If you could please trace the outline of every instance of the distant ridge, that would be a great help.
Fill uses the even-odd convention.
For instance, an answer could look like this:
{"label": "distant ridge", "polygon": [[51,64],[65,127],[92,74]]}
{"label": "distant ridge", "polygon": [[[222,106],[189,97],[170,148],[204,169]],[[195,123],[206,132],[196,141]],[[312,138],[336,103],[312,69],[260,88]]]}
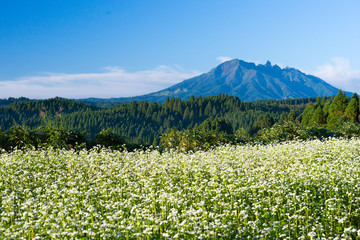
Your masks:
{"label": "distant ridge", "polygon": [[170,97],[181,98],[185,100],[189,99],[191,95],[198,96],[209,96],[223,93],[238,97],[243,101],[253,101],[267,99],[278,99],[299,98],[336,95],[339,89],[332,86],[321,79],[312,75],[308,75],[294,68],[281,68],[277,65],[272,65],[269,61],[264,65],[247,62],[237,59],[233,59],[217,66],[207,73],[188,79],[170,87],[160,91],[140,96],[125,98],[100,99],[92,98],[81,100],[92,102],[128,102],[134,100],[143,100],[160,102],[164,102],[168,96]]}

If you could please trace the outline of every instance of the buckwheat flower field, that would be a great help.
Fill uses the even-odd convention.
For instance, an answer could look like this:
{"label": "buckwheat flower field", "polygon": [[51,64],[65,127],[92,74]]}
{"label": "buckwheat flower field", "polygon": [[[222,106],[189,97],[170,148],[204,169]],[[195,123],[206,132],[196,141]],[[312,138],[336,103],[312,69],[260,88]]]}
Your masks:
{"label": "buckwheat flower field", "polygon": [[295,142],[263,146],[223,146],[207,152],[181,153],[174,151],[160,154],[157,150],[132,152],[122,152],[103,149],[94,149],[90,151],[42,150],[18,151],[0,154],[0,239],[360,239],[360,140],[334,140],[322,141]]}

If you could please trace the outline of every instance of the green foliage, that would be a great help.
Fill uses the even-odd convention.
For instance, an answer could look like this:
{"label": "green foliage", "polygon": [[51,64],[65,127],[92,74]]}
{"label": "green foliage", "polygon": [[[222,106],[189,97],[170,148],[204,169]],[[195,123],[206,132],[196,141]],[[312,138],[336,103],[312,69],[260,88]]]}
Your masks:
{"label": "green foliage", "polygon": [[288,121],[281,124],[276,124],[270,128],[265,128],[260,131],[257,133],[257,137],[260,141],[265,143],[276,142],[287,141],[300,140],[304,140],[309,139],[309,135],[306,129],[290,121]]}
{"label": "green foliage", "polygon": [[295,122],[296,121],[297,115],[294,109],[292,109],[287,116],[287,121]]}
{"label": "green foliage", "polygon": [[162,135],[161,140],[161,147],[168,149],[176,149],[187,152],[190,151],[207,150],[213,147],[228,143],[232,143],[235,141],[235,137],[224,132],[204,131],[198,129],[184,130],[180,131],[175,129],[169,129]]}
{"label": "green foliage", "polygon": [[71,147],[70,143],[68,146],[67,141],[67,131],[60,129],[48,129],[48,137],[46,141],[46,145],[55,147],[56,148],[63,148],[67,149]]}
{"label": "green foliage", "polygon": [[9,149],[9,139],[7,134],[0,128],[0,149]]}
{"label": "green foliage", "polygon": [[237,141],[241,141],[246,142],[250,140],[250,136],[246,131],[245,129],[241,128],[239,129],[235,132],[235,138],[239,140]]}
{"label": "green foliage", "polygon": [[[342,136],[357,135],[356,131],[351,133],[350,129],[339,129],[338,133],[336,128],[348,125],[341,126],[337,123],[332,126],[330,133],[324,130],[322,126],[326,126],[329,113],[334,112],[335,106],[331,98],[317,98],[274,100],[266,100],[254,102],[241,102],[236,96],[220,95],[205,97],[191,97],[187,102],[180,99],[168,98],[163,104],[144,101],[138,102],[134,101],[104,109],[98,108],[70,100],[57,98],[38,101],[16,101],[7,106],[0,107],[1,118],[0,123],[4,136],[1,147],[5,148],[30,146],[52,146],[56,148],[74,148],[85,145],[89,147],[99,144],[103,146],[122,146],[125,142],[127,149],[137,148],[141,145],[159,144],[169,148],[176,147],[187,150],[208,149],[221,143],[229,143],[250,142],[256,139],[263,142],[279,141],[298,139],[304,139],[331,135]],[[351,110],[356,108],[356,101],[352,99],[345,109],[342,115],[343,122],[352,121]],[[20,129],[9,131],[12,126],[28,126]],[[302,128],[295,124],[300,120]],[[338,96],[342,96],[344,92],[339,92]],[[337,97],[337,103],[343,98]],[[174,128],[180,130],[168,130]]]}
{"label": "green foliage", "polygon": [[223,118],[213,118],[211,117],[207,119],[197,128],[200,130],[206,132],[214,132],[218,133],[222,132],[228,134],[233,134],[233,128],[230,122],[230,121],[227,120]]}
{"label": "green foliage", "polygon": [[302,140],[325,139],[331,137],[338,137],[342,135],[339,133],[331,132],[330,130],[316,126],[310,127],[311,128],[304,127],[300,125],[290,121],[280,124],[276,124],[270,128],[266,128],[258,132],[256,140],[262,143],[282,142],[287,141]]}
{"label": "green foliage", "polygon": [[295,111],[295,110],[292,109],[289,113],[290,114],[282,113],[278,122],[278,124],[283,124],[290,121],[291,122],[295,123],[297,119],[297,115]]}
{"label": "green foliage", "polygon": [[36,146],[37,144],[35,136],[29,128],[30,127],[22,126],[12,126],[8,133],[9,145],[15,147],[21,148],[33,146]]}
{"label": "green foliage", "polygon": [[19,102],[30,101],[31,101],[30,99],[23,97],[17,98],[13,98],[11,97],[7,99],[0,99],[0,106],[7,106],[13,103]]}
{"label": "green foliage", "polygon": [[323,126],[326,122],[326,116],[323,110],[323,107],[320,105],[318,105],[314,112],[313,113],[313,114],[311,118],[311,122],[312,124],[310,125],[318,125]]}
{"label": "green foliage", "polygon": [[86,140],[83,135],[83,134],[76,131],[56,128],[50,128],[40,127],[32,131],[29,127],[23,126],[13,126],[10,130],[6,132],[0,129],[0,148],[7,150],[11,150],[15,148],[21,149],[22,148],[28,148],[49,147],[62,149],[62,148],[66,149],[82,147],[86,147]]}
{"label": "green foliage", "polygon": [[344,115],[353,122],[359,122],[359,98],[357,94],[355,93],[354,93],[350,100],[350,101],[345,110]]}
{"label": "green foliage", "polygon": [[275,121],[274,121],[273,117],[271,117],[269,113],[265,113],[264,115],[260,115],[257,119],[253,126],[253,132],[255,133],[262,129],[270,128],[274,125]]}
{"label": "green foliage", "polygon": [[302,122],[301,120],[301,122],[303,126],[309,126],[313,125],[313,117],[315,109],[313,108],[315,108],[313,103],[310,103],[305,109],[301,115]]}
{"label": "green foliage", "polygon": [[344,91],[340,90],[336,96],[330,106],[329,110],[329,114],[327,118],[327,125],[330,127],[334,126],[340,119],[344,117],[344,113],[346,109],[347,105],[349,101]]}
{"label": "green foliage", "polygon": [[124,138],[115,133],[112,129],[103,129],[100,133],[95,136],[95,143],[105,147],[112,147],[119,148],[126,143]]}
{"label": "green foliage", "polygon": [[[338,136],[349,138],[356,136],[356,137],[360,136],[359,113],[360,112],[359,105],[359,97],[355,92],[350,99],[340,90],[334,99],[321,99],[319,98],[315,104],[310,103],[305,109],[301,116],[301,126],[309,127],[313,131],[312,135],[317,135],[317,137]],[[328,128],[325,130],[322,128],[324,127]]]}
{"label": "green foliage", "polygon": [[316,103],[314,104],[310,103],[305,109],[303,113],[301,115],[301,122],[303,126],[312,127],[325,125],[327,120],[329,109],[330,103],[326,102],[325,98],[322,98],[318,97]]}
{"label": "green foliage", "polygon": [[54,129],[50,132],[50,136],[49,140],[48,145],[53,146],[55,145],[59,148],[75,148],[83,145],[86,144],[86,139],[84,138],[83,133],[77,132],[79,131],[60,129]]}
{"label": "green foliage", "polygon": [[[42,127],[55,129],[62,128],[86,133],[86,137],[90,141],[104,129],[112,129],[113,133],[126,138],[127,142],[146,145],[157,142],[164,131],[171,128],[186,129],[201,125],[205,120],[211,117],[225,120],[225,125],[232,124],[233,131],[244,129],[249,135],[258,116],[268,113],[276,123],[282,113],[289,114],[292,109],[296,114],[300,114],[309,102],[315,102],[315,98],[277,100],[267,100],[252,102],[242,102],[236,97],[220,94],[215,96],[203,97],[193,97],[186,101],[169,97],[163,104],[145,101],[125,103],[104,109],[91,106],[71,100],[58,98],[43,100],[13,102],[7,106],[0,107],[0,127],[6,131],[15,125],[22,125],[27,126],[32,130]],[[223,128],[220,121],[216,126]],[[227,132],[231,132],[230,128]]]}
{"label": "green foliage", "polygon": [[239,129],[234,135],[223,132],[205,131],[197,129],[185,130],[180,131],[175,129],[170,129],[163,134],[161,138],[161,145],[163,148],[174,149],[178,149],[185,152],[190,151],[207,150],[223,144],[236,144],[259,143],[266,144],[300,140],[304,141],[318,139],[322,140],[334,137],[341,137],[345,138],[360,137],[360,125],[355,123],[345,122],[340,123],[336,130],[330,130],[320,126],[305,127],[293,121],[287,121],[275,124],[269,128],[264,128],[258,131],[254,137],[249,136],[243,129]]}
{"label": "green foliage", "polygon": [[[126,103],[105,109],[98,108],[70,100],[57,98],[38,101],[11,101],[8,106],[0,106],[0,127],[4,130],[0,132],[0,147],[6,149],[34,146],[39,147],[71,148],[90,147],[98,144],[103,146],[119,148],[125,143],[128,150],[145,146],[161,144],[165,148],[178,148],[187,151],[205,150],[223,143],[242,143],[256,141],[264,142],[283,141],[302,139],[325,138],[331,136],[340,136],[347,137],[358,136],[359,98],[355,93],[349,102],[344,92],[339,91],[338,96],[331,98],[316,98],[259,101],[255,102],[241,102],[238,98],[226,95],[219,95],[207,97],[191,97],[187,102],[180,99],[168,98],[163,104],[145,101]],[[301,126],[297,125],[300,120]]]}
{"label": "green foliage", "polygon": [[360,125],[357,123],[346,121],[346,119],[342,119],[342,121],[339,121],[335,127],[333,128],[336,129],[336,134],[340,136],[345,138],[360,137]]}

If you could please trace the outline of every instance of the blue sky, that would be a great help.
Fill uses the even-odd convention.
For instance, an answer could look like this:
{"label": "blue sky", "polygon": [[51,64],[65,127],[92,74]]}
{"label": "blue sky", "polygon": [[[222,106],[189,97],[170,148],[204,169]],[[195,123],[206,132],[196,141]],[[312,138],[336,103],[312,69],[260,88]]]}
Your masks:
{"label": "blue sky", "polygon": [[123,97],[143,94],[162,89],[188,78],[208,71],[226,59],[237,58],[262,64],[269,60],[274,64],[298,68],[307,73],[317,75],[337,87],[350,91],[360,91],[360,1],[356,0],[271,0],[254,0],[250,1],[236,0],[165,0],[116,0],[45,0],[0,0],[0,98],[14,97],[47,98],[58,96],[72,98],[97,97]]}

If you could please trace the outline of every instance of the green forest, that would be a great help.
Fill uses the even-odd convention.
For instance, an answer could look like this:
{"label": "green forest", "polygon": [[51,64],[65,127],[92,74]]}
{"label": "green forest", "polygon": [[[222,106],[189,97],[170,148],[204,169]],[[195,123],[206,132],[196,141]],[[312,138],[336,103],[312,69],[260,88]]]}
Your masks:
{"label": "green forest", "polygon": [[163,104],[154,102],[140,101],[134,101],[109,107],[94,106],[80,101],[58,98],[43,100],[32,100],[24,98],[12,98],[0,100],[0,139],[2,148],[9,149],[15,146],[22,147],[27,145],[38,146],[50,145],[57,147],[92,146],[100,144],[106,146],[119,146],[126,144],[132,148],[139,146],[155,146],[176,147],[180,146],[188,150],[205,149],[220,143],[237,143],[253,141],[268,142],[272,141],[329,137],[330,136],[356,136],[359,128],[359,97],[355,94],[349,99],[341,89],[336,96],[331,97],[275,100],[266,100],[251,102],[241,102],[239,98],[223,94],[206,97],[192,97],[186,101],[169,97]]}

